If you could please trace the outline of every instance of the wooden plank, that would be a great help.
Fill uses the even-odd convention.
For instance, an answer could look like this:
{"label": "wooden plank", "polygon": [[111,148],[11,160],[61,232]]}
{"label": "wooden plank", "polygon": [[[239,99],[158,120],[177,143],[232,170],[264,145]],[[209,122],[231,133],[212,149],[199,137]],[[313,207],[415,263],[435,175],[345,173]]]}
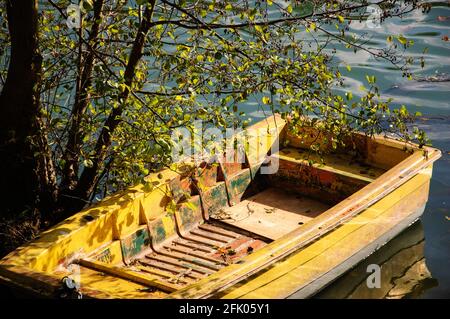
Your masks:
{"label": "wooden plank", "polygon": [[293,194],[286,193],[286,191],[273,188],[270,188],[249,198],[232,207],[224,208],[221,213],[225,214],[229,218],[221,221],[225,223],[265,237],[271,239],[275,240],[306,223],[328,209],[330,206],[312,199]]}
{"label": "wooden plank", "polygon": [[314,167],[320,168],[320,169],[332,172],[370,183],[378,177],[382,175],[386,170],[382,169],[360,162],[354,160],[351,155],[345,154],[325,154],[321,156],[315,153],[304,150],[292,148],[285,148],[276,153],[271,156],[309,166],[310,160]]}
{"label": "wooden plank", "polygon": [[166,242],[173,240],[178,237],[176,227],[176,223],[174,214],[166,212],[157,219],[152,221],[148,223],[148,228],[150,233],[151,243],[153,249],[158,250],[160,246]]}
{"label": "wooden plank", "polygon": [[201,258],[217,264],[219,262],[217,259],[209,257],[204,252],[203,254],[192,250],[192,249],[185,248],[178,246],[166,246],[164,247],[168,252],[172,252],[173,251],[177,252],[190,256]]}
{"label": "wooden plank", "polygon": [[[343,153],[354,150],[351,148],[355,146],[362,160],[371,166],[386,170],[391,168],[407,158],[411,153],[406,151],[418,150],[416,144],[402,142],[382,135],[376,135],[371,137],[359,132],[355,132],[350,136],[345,138],[346,146],[340,151]],[[309,149],[311,144],[319,142],[321,151],[326,152],[332,150],[330,135],[328,132],[320,132],[315,128],[306,126],[299,129],[299,135],[295,135],[290,132],[286,132],[286,139],[290,147]]]}
{"label": "wooden plank", "polygon": [[166,273],[164,276],[160,275],[164,272],[160,270],[150,266],[138,265],[140,266],[133,266],[133,270],[138,269],[140,272],[147,273],[154,276],[155,275],[170,283],[174,281],[178,284],[180,284],[184,285],[194,283],[197,279],[187,277],[183,273],[177,274],[172,274]]}
{"label": "wooden plank", "polygon": [[113,298],[126,299],[156,299],[161,298],[167,295],[167,293],[155,288],[151,287],[122,278],[113,275],[109,275],[86,267],[80,266],[80,277],[81,279],[80,290],[84,298],[113,299]]}
{"label": "wooden plank", "polygon": [[181,203],[177,205],[177,210],[175,213],[175,218],[177,226],[179,233],[183,235],[193,228],[198,227],[198,225],[204,222],[202,209],[201,204],[200,197],[199,195],[195,195],[185,202]]}
{"label": "wooden plank", "polygon": [[165,256],[158,254],[150,254],[145,256],[146,259],[149,259],[154,260],[168,264],[186,269],[192,269],[192,271],[195,271],[202,274],[212,274],[214,271],[207,267],[185,262],[182,259],[173,257]]}
{"label": "wooden plank", "polygon": [[194,229],[190,231],[190,234],[202,237],[213,240],[219,242],[224,243],[224,244],[233,239],[216,233],[210,232],[200,229]]}
{"label": "wooden plank", "polygon": [[[172,275],[178,275],[186,271],[186,268],[177,266],[156,260],[143,258],[143,259],[139,260],[139,264],[144,265],[142,266],[158,269],[172,273]],[[202,278],[207,275],[207,274],[195,272],[194,271],[187,274],[186,275],[186,276],[197,280],[198,279]]]}
{"label": "wooden plank", "polygon": [[199,228],[204,230],[222,235],[230,238],[235,239],[240,236],[240,235],[231,231],[226,230],[222,228],[209,224],[205,224],[207,223],[200,225]]}
{"label": "wooden plank", "polygon": [[158,255],[162,255],[165,256],[181,261],[185,261],[191,264],[193,264],[206,268],[216,271],[220,270],[223,267],[220,267],[218,261],[204,258],[200,256],[194,256],[174,251],[161,250]]}
{"label": "wooden plank", "polygon": [[[236,261],[240,260],[241,258],[250,254],[267,244],[261,240],[245,237],[240,237],[232,242],[228,245],[218,250],[214,253],[211,256],[220,260],[224,261],[227,265]],[[228,253],[232,250],[232,254]],[[251,250],[249,252],[249,246]]]}
{"label": "wooden plank", "polygon": [[211,246],[207,245],[197,242],[191,241],[187,239],[180,238],[176,238],[173,242],[170,243],[170,247],[177,246],[181,246],[186,247],[195,251],[210,253],[211,253],[215,250]]}
{"label": "wooden plank", "polygon": [[142,275],[122,268],[114,267],[108,265],[97,261],[94,261],[82,259],[77,262],[82,266],[108,274],[132,281],[137,283],[142,284],[148,287],[152,287],[160,289],[165,292],[173,292],[181,288],[180,286],[167,283],[163,282],[158,279],[154,277]]}
{"label": "wooden plank", "polygon": [[99,248],[100,249],[95,250],[87,256],[88,259],[92,259],[100,261],[109,264],[115,265],[124,263],[123,262],[122,249],[120,240],[114,240],[106,245]]}
{"label": "wooden plank", "polygon": [[[403,149],[408,145],[404,143],[396,142],[399,144],[393,144],[388,140],[382,137],[378,137],[377,139],[367,139],[367,162],[371,163],[375,166],[384,169],[388,169],[396,165],[409,156],[410,154]],[[411,148],[411,145],[408,146]]]}
{"label": "wooden plank", "polygon": [[201,236],[199,236],[195,234],[190,234],[188,235],[184,235],[183,238],[190,241],[200,244],[208,246],[214,249],[220,247],[227,243],[225,242],[214,240]]}
{"label": "wooden plank", "polygon": [[214,213],[224,207],[228,205],[228,197],[227,192],[226,185],[224,181],[220,181],[215,185],[211,187],[200,189],[200,195],[202,203],[204,214],[204,219],[207,220],[209,219],[209,215]]}
{"label": "wooden plank", "polygon": [[137,270],[148,272],[159,277],[161,277],[165,279],[172,278],[174,275],[174,273],[168,271],[164,271],[143,265],[138,262],[131,267],[134,269],[139,269]]}
{"label": "wooden plank", "polygon": [[140,226],[136,231],[120,241],[121,242],[121,246],[123,261],[127,264],[138,255],[145,251],[151,250],[150,245],[150,237],[148,229],[146,225],[144,226]]}

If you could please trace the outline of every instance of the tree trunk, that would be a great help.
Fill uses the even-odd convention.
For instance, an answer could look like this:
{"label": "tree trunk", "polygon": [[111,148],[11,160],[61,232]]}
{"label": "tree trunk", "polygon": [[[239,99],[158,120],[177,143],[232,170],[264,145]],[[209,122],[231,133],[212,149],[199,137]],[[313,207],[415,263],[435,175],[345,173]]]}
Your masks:
{"label": "tree trunk", "polygon": [[17,214],[27,209],[33,210],[39,207],[51,205],[56,200],[56,181],[46,136],[43,131],[43,122],[40,115],[39,92],[39,86],[42,58],[38,49],[38,15],[37,0],[22,0],[18,1],[6,1],[8,24],[11,40],[10,61],[6,81],[0,96],[0,189],[2,208],[1,213]]}

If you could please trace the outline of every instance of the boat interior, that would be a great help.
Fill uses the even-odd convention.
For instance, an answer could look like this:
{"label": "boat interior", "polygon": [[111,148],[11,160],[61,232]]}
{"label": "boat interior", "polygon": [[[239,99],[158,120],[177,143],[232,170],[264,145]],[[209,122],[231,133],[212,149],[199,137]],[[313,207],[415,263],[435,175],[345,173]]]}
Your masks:
{"label": "boat interior", "polygon": [[[247,149],[244,163],[229,162],[219,158],[218,164],[205,161],[181,172],[168,169],[160,173],[151,175],[145,184],[112,196],[76,215],[44,234],[32,245],[25,249],[35,249],[35,258],[29,263],[35,269],[56,274],[65,274],[71,269],[71,265],[76,265],[93,280],[90,285],[98,287],[105,275],[124,280],[145,286],[154,294],[169,294],[210,275],[230,265],[238,265],[241,259],[309,222],[352,194],[369,184],[411,154],[397,144],[382,143],[362,135],[354,135],[347,148],[318,154],[310,151],[310,141],[318,139],[308,130],[308,137],[289,133],[280,118],[274,133],[269,134],[270,140],[249,145],[258,145],[260,153],[269,154],[263,161],[253,159]],[[261,169],[276,164],[276,172],[272,174],[261,174]],[[273,151],[274,143],[281,146]],[[30,251],[25,255],[32,256],[34,251]],[[329,148],[327,142],[321,147]]]}

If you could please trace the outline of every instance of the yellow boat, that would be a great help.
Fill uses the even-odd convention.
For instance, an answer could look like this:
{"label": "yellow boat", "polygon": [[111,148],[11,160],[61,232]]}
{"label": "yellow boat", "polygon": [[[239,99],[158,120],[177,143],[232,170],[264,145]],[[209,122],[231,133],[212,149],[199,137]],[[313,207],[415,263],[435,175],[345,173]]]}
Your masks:
{"label": "yellow boat", "polygon": [[[146,183],[111,196],[44,232],[37,239],[14,251],[0,261],[0,281],[23,293],[52,297],[125,298],[306,298],[315,294],[413,223],[422,213],[427,202],[433,162],[441,156],[441,151],[430,147],[420,147],[382,136],[370,137],[356,133],[349,137],[345,148],[333,152],[321,132],[302,127],[294,135],[280,116],[273,116],[252,126],[245,135],[244,161],[227,161],[227,152],[216,155],[217,164],[206,161],[185,163],[149,176]],[[318,142],[323,154],[318,157],[307,150],[310,144]]]}

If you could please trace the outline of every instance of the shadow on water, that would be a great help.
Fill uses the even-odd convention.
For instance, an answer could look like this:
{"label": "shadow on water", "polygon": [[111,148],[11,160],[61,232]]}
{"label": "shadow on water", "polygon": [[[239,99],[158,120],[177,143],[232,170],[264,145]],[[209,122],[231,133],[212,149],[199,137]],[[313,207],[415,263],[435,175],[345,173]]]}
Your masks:
{"label": "shadow on water", "polygon": [[[413,298],[417,298],[424,294],[428,289],[438,286],[438,280],[433,277],[427,266],[424,254],[425,238],[422,223],[418,221],[379,250],[360,263],[314,297],[320,299],[326,298],[335,299],[378,299],[385,298],[390,299]],[[369,288],[367,284],[367,280],[372,278],[373,270],[368,270],[368,266],[374,264],[380,266],[380,288]]]}

